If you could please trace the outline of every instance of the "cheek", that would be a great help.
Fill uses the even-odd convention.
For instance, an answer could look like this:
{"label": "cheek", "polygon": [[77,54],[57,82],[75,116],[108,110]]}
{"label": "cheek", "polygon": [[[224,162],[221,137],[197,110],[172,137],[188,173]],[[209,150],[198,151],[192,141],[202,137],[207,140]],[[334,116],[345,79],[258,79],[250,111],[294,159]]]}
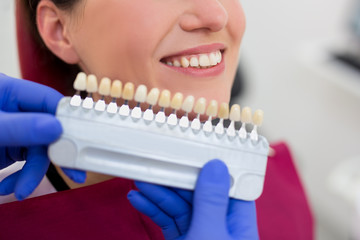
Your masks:
{"label": "cheek", "polygon": [[246,21],[244,12],[239,0],[226,0],[225,3],[225,7],[227,10],[229,16],[228,29],[229,32],[234,41],[235,41],[239,44],[240,44],[245,30],[246,25]]}
{"label": "cheek", "polygon": [[150,69],[153,62],[149,61],[161,37],[165,34],[163,29],[166,29],[166,20],[167,16],[159,13],[159,7],[155,4],[161,4],[154,1],[142,1],[108,0],[104,1],[92,0],[87,0],[89,1],[80,27],[76,34],[75,39],[78,51],[81,59],[87,70],[98,75],[104,75],[122,80],[131,81],[135,83],[143,81],[146,73],[146,69]]}

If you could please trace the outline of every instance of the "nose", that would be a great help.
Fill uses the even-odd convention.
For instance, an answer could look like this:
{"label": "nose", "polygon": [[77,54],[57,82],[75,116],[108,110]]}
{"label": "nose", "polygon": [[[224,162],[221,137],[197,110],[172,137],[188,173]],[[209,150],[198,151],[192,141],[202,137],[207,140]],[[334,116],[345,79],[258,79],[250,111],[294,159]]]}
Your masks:
{"label": "nose", "polygon": [[187,0],[188,8],[180,18],[180,27],[185,31],[192,31],[200,29],[206,29],[215,32],[219,31],[225,27],[228,21],[228,14],[226,10],[219,0]]}

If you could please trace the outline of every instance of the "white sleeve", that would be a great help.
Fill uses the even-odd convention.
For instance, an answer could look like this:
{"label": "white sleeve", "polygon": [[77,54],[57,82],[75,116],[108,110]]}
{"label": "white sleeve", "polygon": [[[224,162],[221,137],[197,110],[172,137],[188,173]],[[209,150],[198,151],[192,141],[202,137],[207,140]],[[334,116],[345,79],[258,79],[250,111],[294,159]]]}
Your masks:
{"label": "white sleeve", "polygon": [[[52,185],[46,176],[44,176],[44,177],[39,185],[34,191],[28,198],[30,198],[47,194],[56,192],[56,190]],[[13,173],[21,169],[24,165],[25,161],[21,162],[17,162],[8,167],[4,169],[0,170],[0,181],[1,181],[8,176]],[[1,204],[18,200],[14,197],[14,193],[6,196],[0,196],[0,204]]]}

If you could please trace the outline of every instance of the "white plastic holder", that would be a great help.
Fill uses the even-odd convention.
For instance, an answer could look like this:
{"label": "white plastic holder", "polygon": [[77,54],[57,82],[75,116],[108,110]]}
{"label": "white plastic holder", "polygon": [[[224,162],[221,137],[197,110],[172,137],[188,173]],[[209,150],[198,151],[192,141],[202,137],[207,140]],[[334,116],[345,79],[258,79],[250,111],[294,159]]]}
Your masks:
{"label": "white plastic holder", "polygon": [[216,133],[206,134],[201,129],[196,135],[189,129],[184,131],[179,125],[169,128],[167,124],[158,125],[156,121],[148,122],[143,119],[134,122],[131,118],[123,118],[117,114],[110,117],[108,113],[76,107],[70,105],[70,98],[63,98],[59,104],[56,115],[63,127],[63,133],[59,140],[49,146],[48,154],[52,162],[63,167],[92,171],[126,178],[186,189],[194,189],[199,171],[205,163],[213,159],[221,159],[228,167],[232,180],[229,196],[233,198],[245,200],[256,200],[262,192],[269,148],[269,144],[265,138],[260,135],[257,142],[252,141],[249,137],[243,142],[238,137],[230,138],[218,138]]}

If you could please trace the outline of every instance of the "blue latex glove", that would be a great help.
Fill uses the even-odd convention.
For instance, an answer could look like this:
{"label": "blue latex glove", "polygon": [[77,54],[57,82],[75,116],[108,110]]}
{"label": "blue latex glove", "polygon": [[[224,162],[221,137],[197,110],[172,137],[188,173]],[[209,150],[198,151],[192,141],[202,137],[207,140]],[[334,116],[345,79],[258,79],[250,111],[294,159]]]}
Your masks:
{"label": "blue latex glove", "polygon": [[135,183],[140,191],[130,191],[128,195],[128,199],[135,208],[152,219],[157,225],[161,227],[164,235],[167,240],[238,240],[245,240],[259,239],[257,227],[255,202],[229,199],[228,194],[230,183],[230,176],[226,166],[222,161],[214,160],[206,164],[201,171],[198,178],[194,194],[190,191],[170,188],[139,182]]}
{"label": "blue latex glove", "polygon": [[[0,169],[5,168],[17,161],[27,160],[23,168],[4,179],[0,184],[0,195],[6,195],[14,192],[17,199],[22,200],[32,193],[45,175],[49,165],[49,160],[47,156],[47,145],[56,140],[62,134],[62,128],[59,121],[54,116],[57,105],[62,95],[53,89],[45,86],[28,81],[12,78],[0,73],[0,124],[1,128],[0,133]],[[74,170],[64,169],[64,172],[73,180],[77,182],[84,182],[86,177],[85,172]]]}

